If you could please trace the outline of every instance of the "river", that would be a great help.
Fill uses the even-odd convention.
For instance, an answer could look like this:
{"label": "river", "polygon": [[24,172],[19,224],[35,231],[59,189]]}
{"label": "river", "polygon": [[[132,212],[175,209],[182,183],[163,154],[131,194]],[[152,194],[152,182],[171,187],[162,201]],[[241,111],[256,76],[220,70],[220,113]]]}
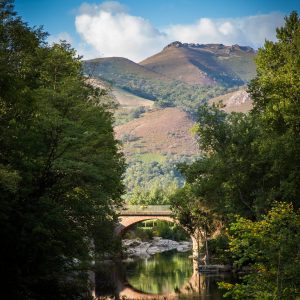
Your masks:
{"label": "river", "polygon": [[192,259],[190,258],[191,252],[182,253],[175,251],[167,251],[169,252],[158,253],[147,259],[140,259],[135,261],[124,263],[120,265],[104,264],[100,266],[96,276],[96,295],[100,297],[113,295],[116,299],[124,297],[131,299],[185,299],[218,300],[222,299],[222,294],[217,287],[217,282],[230,279],[228,274],[218,275],[213,275],[209,274],[203,275],[193,271]]}

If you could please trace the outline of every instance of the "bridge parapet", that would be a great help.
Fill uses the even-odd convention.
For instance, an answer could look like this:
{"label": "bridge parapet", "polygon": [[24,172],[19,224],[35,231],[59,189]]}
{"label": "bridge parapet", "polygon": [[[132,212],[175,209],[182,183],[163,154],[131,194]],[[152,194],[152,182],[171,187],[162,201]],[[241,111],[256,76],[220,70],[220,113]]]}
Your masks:
{"label": "bridge parapet", "polygon": [[127,205],[120,211],[119,215],[122,216],[171,216],[172,214],[171,210],[169,205],[147,205],[149,206],[143,205]]}

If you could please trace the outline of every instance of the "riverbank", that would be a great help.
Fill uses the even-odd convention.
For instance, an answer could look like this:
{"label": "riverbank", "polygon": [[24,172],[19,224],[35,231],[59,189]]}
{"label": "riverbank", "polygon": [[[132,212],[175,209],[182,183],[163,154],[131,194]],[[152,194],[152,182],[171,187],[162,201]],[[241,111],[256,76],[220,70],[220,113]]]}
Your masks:
{"label": "riverbank", "polygon": [[156,253],[160,253],[172,250],[176,250],[179,252],[186,252],[192,249],[192,241],[179,241],[179,242],[167,239],[164,239],[160,237],[155,237],[151,240],[147,241],[142,241],[139,239],[126,239],[122,240],[123,247],[125,256],[132,259],[137,258],[149,258]]}

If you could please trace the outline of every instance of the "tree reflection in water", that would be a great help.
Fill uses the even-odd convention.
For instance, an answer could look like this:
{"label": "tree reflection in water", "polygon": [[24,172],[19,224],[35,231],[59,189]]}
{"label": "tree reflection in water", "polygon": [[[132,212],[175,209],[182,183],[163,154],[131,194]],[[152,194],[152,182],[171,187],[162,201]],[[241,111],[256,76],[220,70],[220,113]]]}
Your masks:
{"label": "tree reflection in water", "polygon": [[126,276],[129,284],[136,289],[146,293],[157,294],[164,294],[173,293],[179,290],[191,277],[193,273],[192,259],[187,258],[192,252],[181,253],[174,251],[167,251],[169,252],[159,253],[146,260],[138,260],[138,261],[126,264]]}
{"label": "tree reflection in water", "polygon": [[196,272],[193,272],[192,259],[189,257],[192,252],[180,253],[175,250],[156,254],[146,260],[139,260],[118,265],[101,264],[96,274],[96,296],[115,296],[116,299],[125,297],[129,299],[173,299],[178,297],[182,299],[221,300],[222,296],[217,287],[217,282],[229,279],[227,275],[200,275]]}

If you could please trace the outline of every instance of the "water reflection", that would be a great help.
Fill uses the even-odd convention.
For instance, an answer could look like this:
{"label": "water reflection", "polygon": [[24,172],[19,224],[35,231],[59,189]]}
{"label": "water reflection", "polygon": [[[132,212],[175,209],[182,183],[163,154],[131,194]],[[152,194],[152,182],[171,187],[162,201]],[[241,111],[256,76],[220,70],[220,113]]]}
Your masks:
{"label": "water reflection", "polygon": [[126,264],[126,272],[127,282],[136,289],[145,292],[143,293],[158,294],[167,294],[177,292],[191,277],[193,273],[192,259],[187,258],[192,253],[179,253],[175,251],[169,251],[162,253],[158,253],[150,258],[145,260],[141,260]]}
{"label": "water reflection", "polygon": [[186,299],[221,300],[222,296],[216,285],[218,281],[226,280],[226,275],[200,275],[193,271],[192,261],[189,257],[192,253],[180,253],[172,251],[157,254],[146,260],[140,260],[119,265],[111,265],[107,264],[102,266],[97,273],[96,278],[96,296],[114,296],[116,299],[125,297],[129,299],[176,299],[174,298]]}

